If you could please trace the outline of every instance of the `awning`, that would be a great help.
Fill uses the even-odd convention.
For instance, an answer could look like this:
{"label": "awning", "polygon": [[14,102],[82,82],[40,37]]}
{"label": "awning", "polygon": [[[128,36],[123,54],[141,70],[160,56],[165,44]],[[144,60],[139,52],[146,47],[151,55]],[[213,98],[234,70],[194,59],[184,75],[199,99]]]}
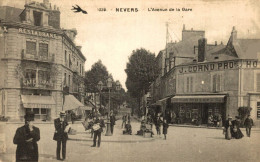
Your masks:
{"label": "awning", "polygon": [[31,95],[21,95],[22,102],[24,107],[27,108],[52,108],[52,106],[56,104],[52,96],[47,96]]}
{"label": "awning", "polygon": [[199,95],[197,96],[174,96],[171,100],[172,103],[224,103],[224,99],[225,95]]}
{"label": "awning", "polygon": [[64,111],[76,109],[80,107],[81,107],[85,106],[80,102],[72,95],[66,95],[65,98],[64,106],[63,109]]}

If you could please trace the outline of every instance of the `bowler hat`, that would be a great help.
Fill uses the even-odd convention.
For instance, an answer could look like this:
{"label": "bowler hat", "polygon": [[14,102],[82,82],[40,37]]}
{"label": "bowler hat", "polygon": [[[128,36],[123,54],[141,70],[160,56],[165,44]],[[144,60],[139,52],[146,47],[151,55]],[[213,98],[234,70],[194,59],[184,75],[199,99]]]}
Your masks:
{"label": "bowler hat", "polygon": [[29,112],[26,112],[25,116],[24,114],[25,121],[34,121],[34,113],[32,111],[27,111]]}
{"label": "bowler hat", "polygon": [[60,116],[66,116],[66,115],[65,111],[60,111]]}

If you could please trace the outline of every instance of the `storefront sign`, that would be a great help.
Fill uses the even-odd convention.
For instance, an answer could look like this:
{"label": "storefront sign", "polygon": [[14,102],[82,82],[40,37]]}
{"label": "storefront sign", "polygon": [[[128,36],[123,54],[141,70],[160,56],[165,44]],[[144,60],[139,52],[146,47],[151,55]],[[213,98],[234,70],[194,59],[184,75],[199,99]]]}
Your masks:
{"label": "storefront sign", "polygon": [[51,38],[58,38],[58,36],[56,34],[44,32],[32,30],[28,29],[21,28],[17,29],[19,30],[19,33],[27,34],[37,36]]}
{"label": "storefront sign", "polygon": [[179,69],[179,73],[194,73],[198,72],[215,71],[229,69],[235,69],[239,67],[238,65],[238,61],[228,61],[224,62],[210,63],[204,64],[192,65],[184,67],[182,67]]}
{"label": "storefront sign", "polygon": [[27,103],[22,105],[26,108],[52,108],[52,105],[46,104],[37,104]]}
{"label": "storefront sign", "polygon": [[172,98],[171,101],[173,103],[222,103],[224,102],[224,98]]}

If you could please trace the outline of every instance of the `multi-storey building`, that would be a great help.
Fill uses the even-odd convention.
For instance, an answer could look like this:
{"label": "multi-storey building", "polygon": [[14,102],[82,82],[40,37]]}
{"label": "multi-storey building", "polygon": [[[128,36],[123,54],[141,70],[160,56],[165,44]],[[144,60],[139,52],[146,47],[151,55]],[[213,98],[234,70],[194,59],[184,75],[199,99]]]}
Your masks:
{"label": "multi-storey building", "polygon": [[33,2],[26,3],[22,9],[6,6],[0,6],[0,83],[0,115],[8,117],[12,120],[18,119],[22,119],[26,111],[34,111],[37,119],[44,120],[49,120],[57,116],[60,110],[67,106],[64,103],[66,98],[73,100],[73,94],[80,102],[84,103],[84,64],[86,59],[82,53],[80,47],[75,45],[74,40],[77,33],[76,29],[68,30],[60,29],[60,12],[58,7],[54,6],[52,7],[48,0],[44,0],[43,3]]}
{"label": "multi-storey building", "polygon": [[[184,43],[188,46],[177,45],[185,42],[181,41],[172,45],[172,49],[168,48],[168,52],[172,54],[172,59],[165,53],[165,64],[163,72],[164,72],[152,85],[152,92],[157,92],[157,97],[156,99],[156,93],[151,94],[155,105],[161,105],[162,111],[165,113],[174,112],[184,122],[190,122],[195,118],[201,117],[203,123],[207,123],[208,116],[221,114],[224,121],[228,115],[234,117],[239,115],[238,110],[239,107],[252,107],[251,115],[257,125],[260,125],[260,88],[259,83],[260,71],[259,67],[260,39],[237,39],[237,32],[234,27],[233,29],[227,45],[219,44],[207,44],[207,39],[202,35],[202,37],[197,39],[197,43],[193,42],[194,34],[189,42]],[[160,90],[160,98],[158,98],[158,87]],[[170,61],[167,62],[167,59],[174,61],[172,66]],[[177,63],[177,58],[183,59]],[[182,54],[186,58],[181,58]],[[189,40],[189,36],[185,38]],[[156,87],[155,85],[161,85]]]}

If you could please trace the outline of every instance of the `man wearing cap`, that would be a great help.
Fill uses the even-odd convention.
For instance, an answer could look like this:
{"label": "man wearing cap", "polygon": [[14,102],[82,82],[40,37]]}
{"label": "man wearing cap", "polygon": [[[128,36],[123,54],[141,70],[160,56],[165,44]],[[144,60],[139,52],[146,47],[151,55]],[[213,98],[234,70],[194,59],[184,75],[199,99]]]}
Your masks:
{"label": "man wearing cap", "polygon": [[96,147],[96,140],[98,136],[98,143],[97,147],[100,147],[101,141],[101,134],[103,131],[103,127],[105,127],[104,121],[101,119],[100,120],[100,116],[98,113],[94,119],[94,123],[93,128],[94,132],[93,145],[90,147]]}
{"label": "man wearing cap", "polygon": [[253,125],[253,120],[250,115],[251,114],[249,114],[244,123],[244,124],[246,128],[246,132],[248,137],[250,137],[251,133],[251,129],[254,124]]}
{"label": "man wearing cap", "polygon": [[33,126],[34,117],[34,113],[30,111],[29,113],[28,111],[24,117],[25,119],[25,125],[17,129],[12,143],[17,144],[16,155],[16,161],[18,162],[22,161],[33,162],[37,162],[38,160],[38,148],[37,141],[41,140],[40,139],[40,131],[38,127]]}
{"label": "man wearing cap", "polygon": [[[57,160],[65,160],[66,158],[66,144],[68,137],[68,132],[65,130],[68,125],[69,125],[67,121],[65,119],[66,114],[65,111],[61,111],[60,113],[60,117],[54,120],[55,132],[53,139],[54,140],[58,141],[57,142],[56,156]],[[62,159],[60,158],[61,144],[62,146]]]}

